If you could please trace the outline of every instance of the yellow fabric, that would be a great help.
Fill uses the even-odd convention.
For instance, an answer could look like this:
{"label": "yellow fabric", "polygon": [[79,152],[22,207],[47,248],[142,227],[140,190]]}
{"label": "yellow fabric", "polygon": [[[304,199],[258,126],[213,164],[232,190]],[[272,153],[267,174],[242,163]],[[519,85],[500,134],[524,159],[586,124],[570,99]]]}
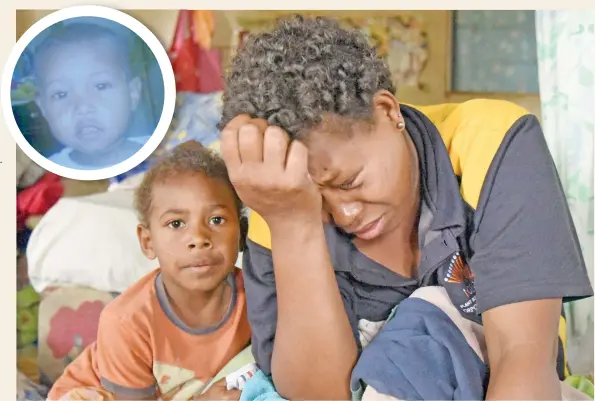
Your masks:
{"label": "yellow fabric", "polygon": [[249,218],[248,238],[252,241],[263,247],[267,249],[271,249],[271,239],[269,227],[263,218],[255,212],[251,211]]}
{"label": "yellow fabric", "polygon": [[199,44],[201,48],[208,50],[211,48],[212,40],[215,28],[215,24],[214,17],[212,11],[208,10],[193,10],[191,15],[194,21],[194,29],[195,27],[194,38],[195,42]]}
{"label": "yellow fabric", "polygon": [[18,371],[25,375],[29,379],[35,383],[39,384],[39,369],[37,363],[37,348],[33,345],[28,345],[27,347],[21,348],[17,350],[17,367]]}
{"label": "yellow fabric", "polygon": [[438,106],[414,107],[423,113],[434,123],[441,135],[446,145],[455,173],[461,177],[461,193],[465,201],[475,209],[478,203],[482,186],[491,163],[504,137],[512,125],[520,118],[529,113],[521,107],[507,101],[479,99],[469,101],[459,104],[447,104]]}
{"label": "yellow fabric", "polygon": [[567,361],[567,352],[566,325],[566,321],[564,317],[565,316],[560,316],[559,333],[559,338],[562,344],[564,361],[563,360],[564,366],[564,376],[569,378],[570,374]]}

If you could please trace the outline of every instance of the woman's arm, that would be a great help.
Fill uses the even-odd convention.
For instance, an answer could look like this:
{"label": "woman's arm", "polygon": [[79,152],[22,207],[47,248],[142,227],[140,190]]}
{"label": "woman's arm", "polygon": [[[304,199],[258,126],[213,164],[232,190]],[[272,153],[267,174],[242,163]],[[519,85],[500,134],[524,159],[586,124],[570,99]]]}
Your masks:
{"label": "woman's arm", "polygon": [[349,378],[357,357],[357,347],[339,290],[326,244],[323,227],[319,214],[307,220],[279,222],[271,226],[272,250],[278,302],[278,320],[272,360],[273,379],[280,394],[289,399],[350,399]]}
{"label": "woman's arm", "polygon": [[561,306],[561,299],[546,299],[544,300],[528,301],[501,306],[485,312],[483,319],[491,373],[487,396],[487,400],[561,400],[559,379],[556,370],[556,363],[558,347],[558,328]]}
{"label": "woman's arm", "polygon": [[[476,227],[471,242],[474,249],[469,265],[475,275],[478,312],[482,313],[491,369],[488,397],[503,399],[559,399],[559,381],[564,372],[556,372],[556,358],[564,360],[563,355],[558,355],[558,336],[562,309],[561,300],[573,300],[591,296],[593,292],[573,222],[557,172],[538,122],[534,116],[526,115],[512,125],[496,152],[483,183],[475,215]],[[481,146],[487,142],[476,140],[473,146]]]}
{"label": "woman's arm", "polygon": [[276,387],[284,397],[292,399],[349,399],[349,375],[356,359],[357,348],[330,260],[321,219],[322,202],[320,192],[309,176],[307,167],[308,152],[303,143],[290,139],[286,133],[277,127],[269,127],[266,121],[241,114],[233,119],[221,133],[221,150],[232,182],[239,196],[246,205],[261,216],[270,232],[278,308],[277,321],[272,359],[272,372]]}

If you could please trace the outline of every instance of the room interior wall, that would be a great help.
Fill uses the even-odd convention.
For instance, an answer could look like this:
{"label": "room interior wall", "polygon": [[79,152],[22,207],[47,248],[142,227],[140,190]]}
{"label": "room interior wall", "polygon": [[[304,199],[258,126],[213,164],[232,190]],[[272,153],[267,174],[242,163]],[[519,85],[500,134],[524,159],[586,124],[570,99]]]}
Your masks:
{"label": "room interior wall", "polygon": [[[356,16],[360,17],[380,15],[384,16],[395,15],[413,15],[421,21],[428,37],[429,49],[428,62],[419,79],[423,85],[422,89],[411,87],[403,87],[398,89],[397,97],[406,103],[422,105],[450,102],[457,103],[476,98],[492,98],[512,101],[524,107],[540,118],[540,100],[538,95],[528,95],[485,93],[457,93],[449,91],[450,37],[450,11],[316,11],[317,14],[339,17],[348,16]],[[238,26],[238,18],[259,20],[296,12],[290,10],[286,11],[214,11],[216,29],[213,39],[213,46],[225,49],[223,63],[227,64],[231,51],[236,45],[236,30]],[[171,44],[177,18],[177,10],[123,10],[147,26],[157,37],[166,48]],[[51,10],[17,10],[17,38],[36,21],[53,11]]]}

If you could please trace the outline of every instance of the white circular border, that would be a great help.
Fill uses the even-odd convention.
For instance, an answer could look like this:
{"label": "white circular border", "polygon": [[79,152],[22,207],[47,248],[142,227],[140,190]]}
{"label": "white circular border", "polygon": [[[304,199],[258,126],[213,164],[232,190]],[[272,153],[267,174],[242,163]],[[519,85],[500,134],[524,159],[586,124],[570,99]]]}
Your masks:
{"label": "white circular border", "polygon": [[[168,54],[154,34],[145,26],[134,18],[120,11],[102,6],[74,6],[57,11],[39,20],[28,29],[15,45],[4,68],[2,79],[1,98],[0,100],[6,123],[13,138],[22,151],[32,160],[46,170],[63,177],[82,181],[108,179],[124,173],[134,168],[147,159],[156,149],[164,138],[172,121],[176,100],[175,78]],[[65,167],[51,161],[42,155],[30,145],[21,132],[16,122],[12,108],[11,99],[11,83],[16,65],[22,53],[34,38],[48,28],[61,21],[78,17],[96,17],[108,19],[125,26],[138,35],[152,51],[160,67],[164,85],[164,103],[160,119],[153,134],[138,152],[126,160],[110,167],[94,170],[79,170]]]}

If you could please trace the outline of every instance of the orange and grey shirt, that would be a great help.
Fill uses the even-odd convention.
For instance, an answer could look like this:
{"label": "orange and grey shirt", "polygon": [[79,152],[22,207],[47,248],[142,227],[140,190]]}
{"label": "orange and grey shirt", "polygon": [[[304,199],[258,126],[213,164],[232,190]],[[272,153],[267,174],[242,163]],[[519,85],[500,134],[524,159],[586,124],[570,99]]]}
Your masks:
{"label": "orange and grey shirt", "polygon": [[[559,178],[537,118],[515,104],[497,100],[473,100],[465,103],[418,107],[402,105],[401,110],[419,157],[421,196],[419,243],[422,256],[417,278],[407,278],[391,271],[360,253],[349,237],[332,225],[325,225],[326,239],[340,293],[358,345],[363,347],[362,322],[373,325],[387,319],[392,309],[419,287],[435,285],[443,286],[463,316],[481,324],[481,314],[490,309],[511,303],[548,298],[562,298],[565,302],[594,295],[581,250]],[[271,358],[275,336],[277,308],[270,233],[263,219],[252,211],[243,265],[248,305],[248,315],[253,329],[252,346],[257,363],[266,372],[270,372]],[[558,372],[561,379],[568,375],[565,351],[565,317],[561,310]]]}
{"label": "orange and grey shirt", "polygon": [[99,386],[121,397],[141,398],[188,399],[201,393],[210,380],[235,356],[250,343],[250,330],[247,317],[242,272],[238,269],[229,275],[227,280],[232,290],[230,306],[221,322],[211,328],[195,329],[187,326],[175,314],[166,294],[160,271],[158,268],[143,278],[106,306],[100,317],[97,342],[83,352],[68,368],[52,389],[49,399],[57,399],[73,388],[85,386],[94,387]]}

